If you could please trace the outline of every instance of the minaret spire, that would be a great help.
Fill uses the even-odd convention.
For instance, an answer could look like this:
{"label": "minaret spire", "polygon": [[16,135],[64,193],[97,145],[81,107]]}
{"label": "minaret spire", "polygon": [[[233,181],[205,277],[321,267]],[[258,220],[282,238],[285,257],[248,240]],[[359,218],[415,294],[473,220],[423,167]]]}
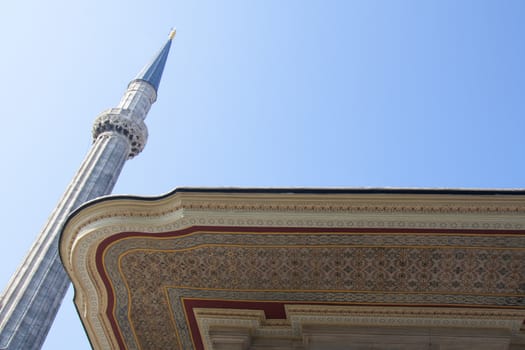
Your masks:
{"label": "minaret spire", "polygon": [[61,228],[69,213],[83,203],[94,198],[111,193],[126,160],[135,156],[142,151],[146,143],[148,134],[144,120],[152,104],[156,101],[159,84],[175,32],[172,30],[168,40],[154,58],[129,85],[118,106],[107,110],[96,118],[93,127],[93,144],[82,164],[32,247],[0,298],[0,349],[14,349],[35,350],[40,349],[50,328],[69,285],[70,281],[61,263],[58,252],[58,241]]}
{"label": "minaret spire", "polygon": [[157,91],[160,83],[161,78],[171,45],[171,43],[176,34],[176,30],[172,29],[165,44],[161,49],[145,67],[140,71],[135,80],[142,80],[147,82],[151,84],[153,88]]}

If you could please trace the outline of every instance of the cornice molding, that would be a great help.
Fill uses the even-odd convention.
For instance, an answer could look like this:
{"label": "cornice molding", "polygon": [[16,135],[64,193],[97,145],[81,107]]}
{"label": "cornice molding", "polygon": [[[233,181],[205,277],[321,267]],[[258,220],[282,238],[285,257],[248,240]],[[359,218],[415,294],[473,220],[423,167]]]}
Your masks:
{"label": "cornice molding", "polygon": [[500,235],[513,244],[524,248],[524,235],[519,233],[525,230],[525,195],[495,195],[391,193],[240,193],[176,192],[168,196],[157,198],[109,198],[86,205],[69,218],[63,230],[60,245],[61,258],[75,286],[77,307],[95,348],[106,349],[118,348],[118,343],[112,334],[111,327],[100,313],[107,308],[107,297],[104,293],[104,285],[99,279],[95,259],[96,250],[100,243],[109,237],[124,232],[162,233],[183,230],[194,226],[235,227],[316,228],[329,231],[343,228],[364,229],[395,229],[401,234],[412,230],[447,231],[456,236],[474,234]]}

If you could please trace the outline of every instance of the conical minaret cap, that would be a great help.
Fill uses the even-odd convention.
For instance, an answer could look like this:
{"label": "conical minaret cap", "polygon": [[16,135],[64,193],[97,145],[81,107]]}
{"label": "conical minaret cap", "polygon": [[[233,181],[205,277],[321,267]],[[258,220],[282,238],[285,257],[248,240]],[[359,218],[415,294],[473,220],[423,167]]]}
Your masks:
{"label": "conical minaret cap", "polygon": [[174,28],[170,33],[167,41],[161,49],[145,67],[139,73],[134,80],[141,80],[146,82],[150,84],[155,90],[157,92],[163,72],[168,55],[170,50],[171,44],[176,32]]}

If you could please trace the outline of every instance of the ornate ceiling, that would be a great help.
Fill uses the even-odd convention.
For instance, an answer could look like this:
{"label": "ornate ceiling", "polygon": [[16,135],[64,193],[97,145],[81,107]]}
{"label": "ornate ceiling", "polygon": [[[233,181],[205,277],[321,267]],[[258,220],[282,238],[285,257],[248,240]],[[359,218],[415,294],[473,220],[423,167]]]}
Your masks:
{"label": "ornate ceiling", "polygon": [[516,192],[498,193],[423,191],[396,191],[372,192],[353,190],[300,191],[287,189],[279,191],[250,190],[181,190],[165,197],[153,199],[111,197],[84,207],[70,218],[61,236],[61,257],[75,285],[77,307],[94,349],[256,349],[261,346],[277,349],[314,349],[327,344],[348,343],[349,334],[371,346],[380,346],[377,339],[396,339],[408,349],[406,342],[446,344],[442,334],[460,334],[461,339],[480,339],[480,330],[485,330],[483,346],[517,346],[525,341],[521,328],[525,317],[525,195]]}

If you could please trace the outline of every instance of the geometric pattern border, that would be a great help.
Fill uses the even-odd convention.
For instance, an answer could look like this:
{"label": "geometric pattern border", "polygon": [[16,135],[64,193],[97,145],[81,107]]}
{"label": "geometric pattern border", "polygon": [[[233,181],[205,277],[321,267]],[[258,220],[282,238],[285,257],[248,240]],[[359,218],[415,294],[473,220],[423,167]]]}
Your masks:
{"label": "geometric pattern border", "polygon": [[[126,342],[126,348],[146,348],[153,343],[159,346],[159,339],[153,328],[170,322],[180,332],[165,336],[166,348],[180,343],[181,350],[189,348],[192,336],[188,328],[182,302],[184,298],[220,298],[237,300],[284,301],[306,303],[333,303],[343,305],[407,305],[509,308],[525,308],[525,238],[523,232],[477,232],[473,230],[404,230],[337,229],[221,227],[195,227],[179,231],[153,234],[134,232],[115,235],[105,240],[98,248],[97,262],[109,293],[107,316],[121,336],[121,341],[134,339],[139,345]],[[157,272],[164,285],[148,285]],[[148,319],[148,312],[155,323],[137,323],[141,318]],[[146,294],[150,299],[149,306],[141,306]],[[172,309],[171,314],[161,314],[168,306]],[[295,283],[284,276],[296,276]],[[449,281],[446,288],[438,284]],[[282,276],[274,276],[275,271],[280,271]],[[306,270],[311,274],[307,276],[300,272]],[[292,290],[285,290],[285,286],[293,286]],[[119,269],[106,269],[108,265]],[[406,276],[399,275],[401,269]]]}

